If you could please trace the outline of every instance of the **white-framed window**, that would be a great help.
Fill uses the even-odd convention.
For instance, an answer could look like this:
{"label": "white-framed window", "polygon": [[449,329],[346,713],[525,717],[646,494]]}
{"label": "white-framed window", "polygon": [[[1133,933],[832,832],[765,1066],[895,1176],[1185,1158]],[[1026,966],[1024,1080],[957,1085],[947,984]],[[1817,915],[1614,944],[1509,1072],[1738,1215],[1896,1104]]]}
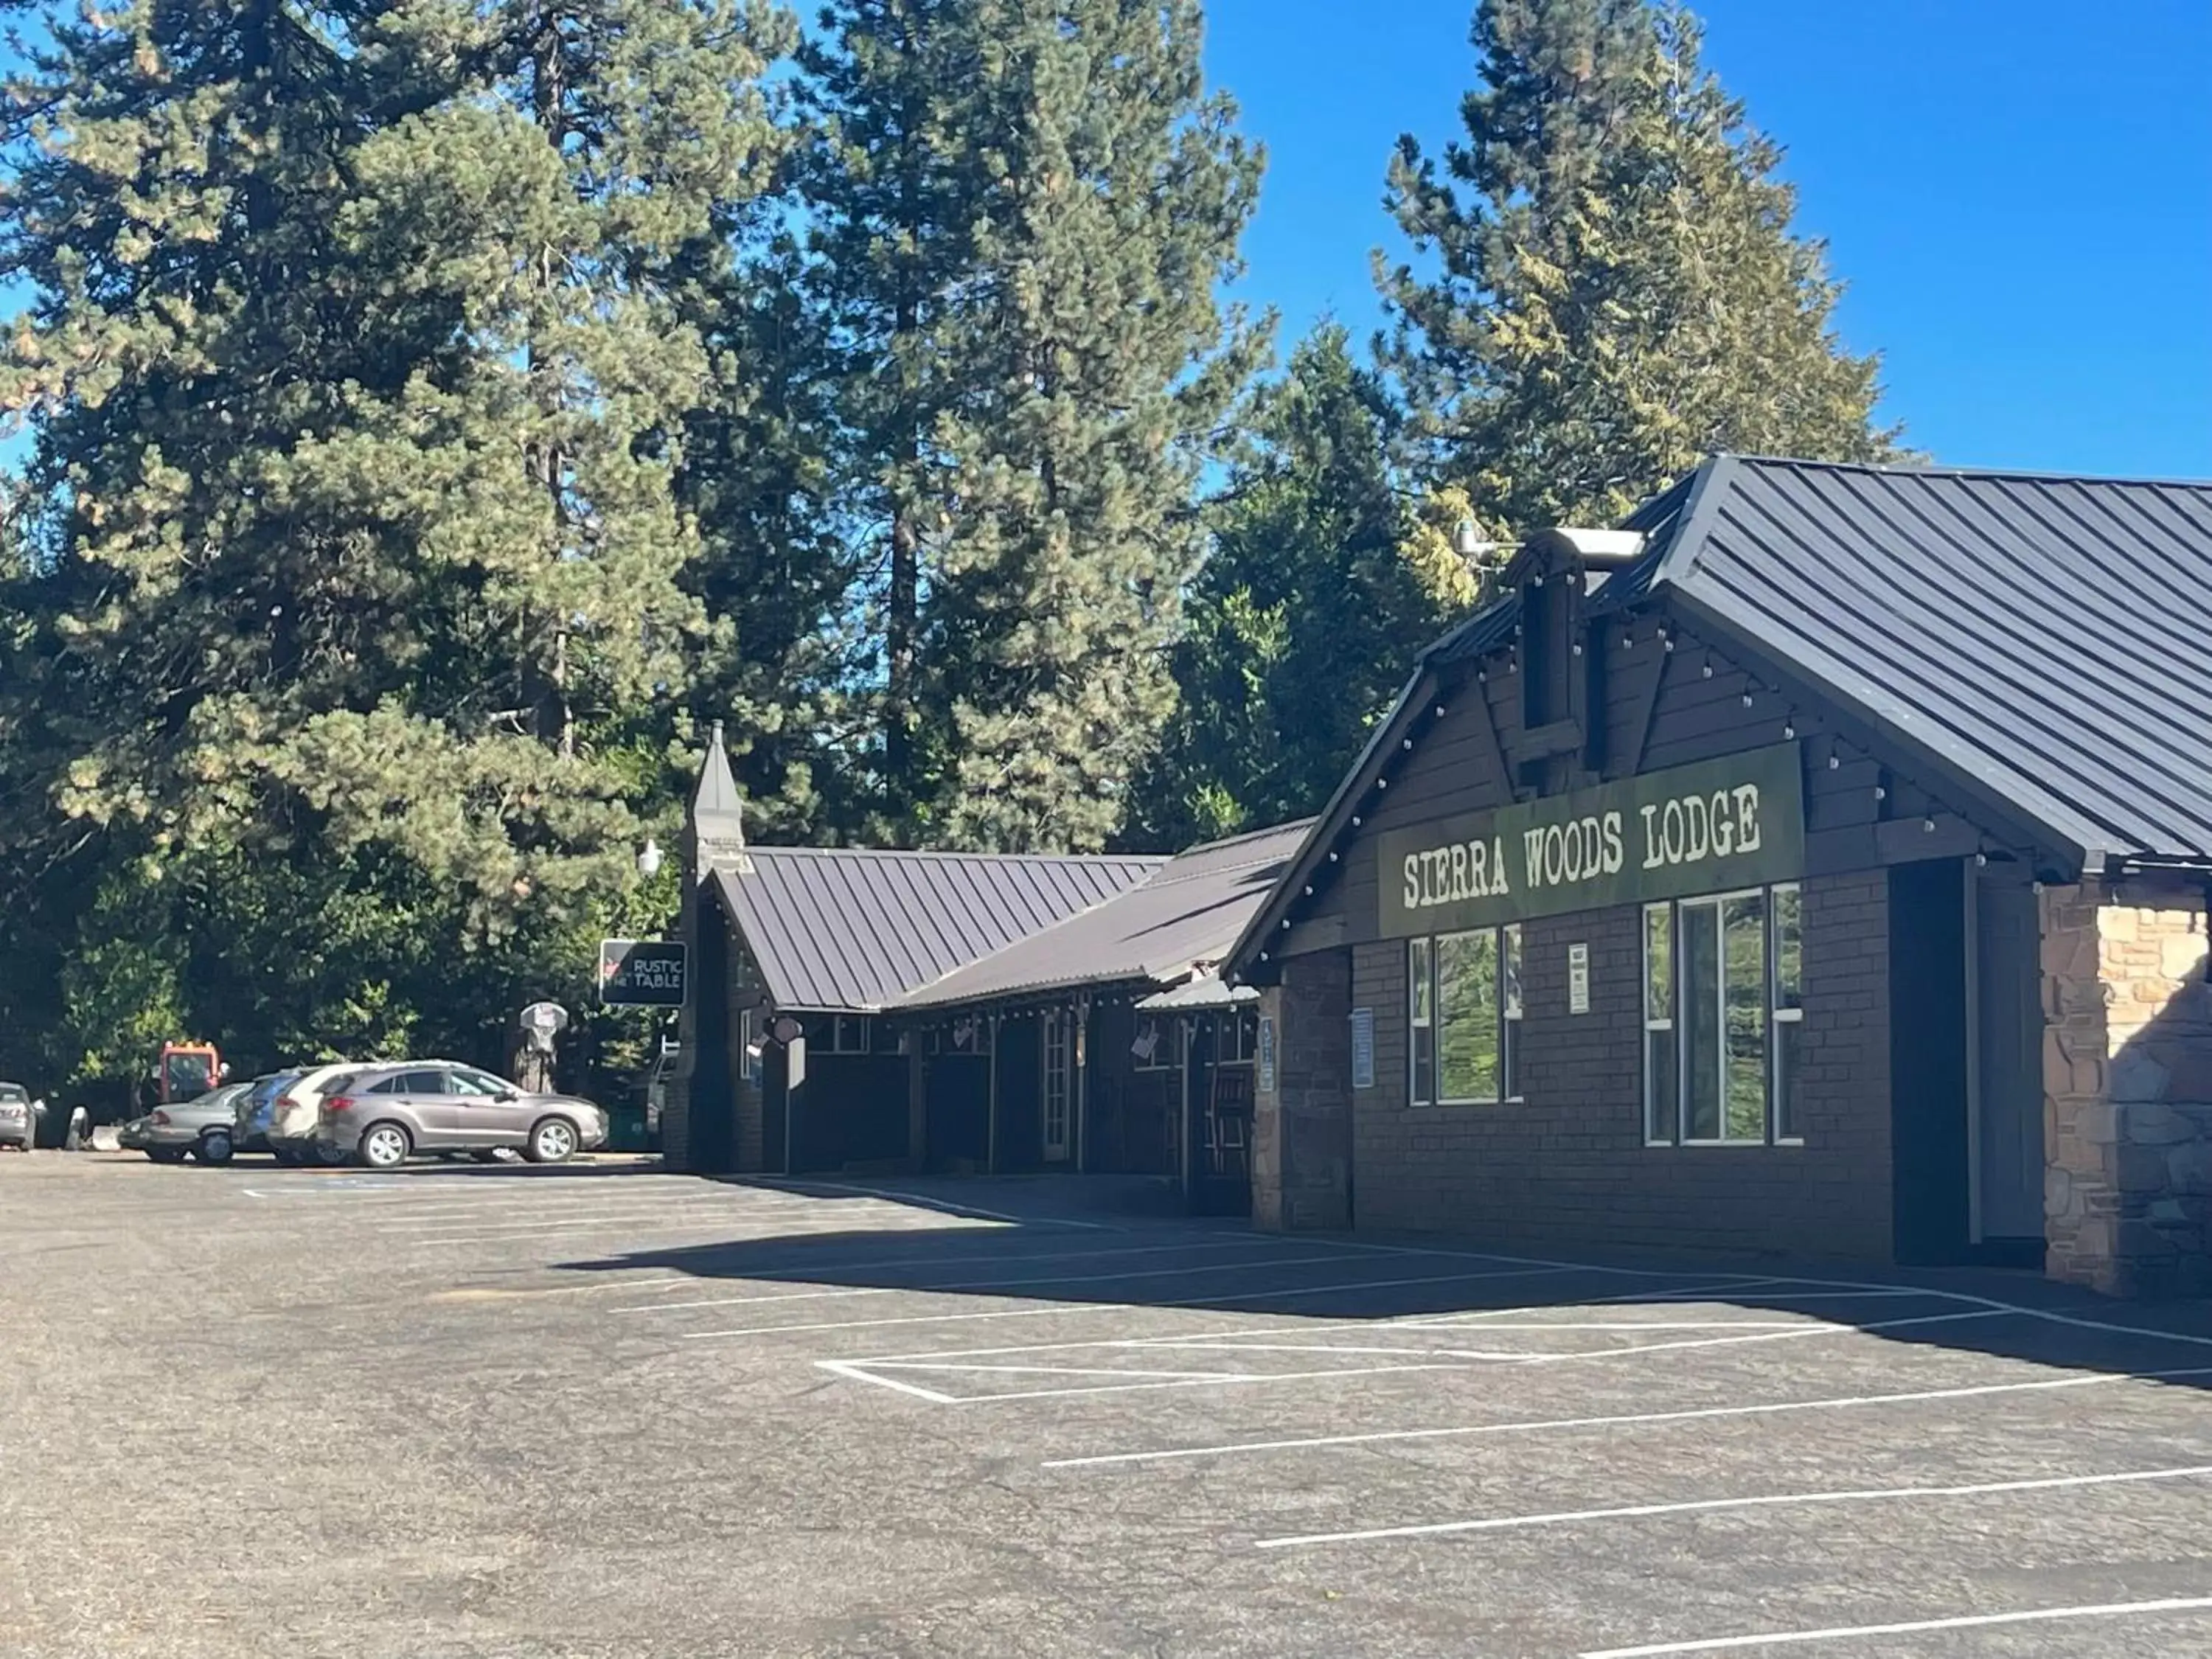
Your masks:
{"label": "white-framed window", "polygon": [[1802,1140],[1802,1127],[1798,1119],[1796,1086],[1799,1072],[1802,1017],[1802,923],[1801,888],[1791,884],[1771,888],[1771,949],[1770,954],[1773,980],[1771,995],[1772,1112],[1775,1139],[1793,1144]]}
{"label": "white-framed window", "polygon": [[1713,1146],[1790,1143],[1800,1139],[1795,1103],[1802,971],[1801,889],[1794,883],[1647,906],[1644,909],[1644,1009],[1646,1139],[1653,1145]]}
{"label": "white-framed window", "polygon": [[1518,1098],[1519,1040],[1522,1008],[1520,980],[1522,936],[1518,924],[1502,927],[1443,934],[1408,941],[1409,1091],[1413,1104],[1484,1103]]}
{"label": "white-framed window", "polygon": [[1176,1023],[1172,1016],[1139,1016],[1137,1020],[1132,1045],[1133,1067],[1136,1072],[1161,1072],[1172,1069],[1176,1055]]}
{"label": "white-framed window", "polygon": [[866,1016],[848,1014],[823,1015],[809,1021],[806,1035],[811,1052],[815,1054],[866,1054],[870,1049],[870,1020]]}

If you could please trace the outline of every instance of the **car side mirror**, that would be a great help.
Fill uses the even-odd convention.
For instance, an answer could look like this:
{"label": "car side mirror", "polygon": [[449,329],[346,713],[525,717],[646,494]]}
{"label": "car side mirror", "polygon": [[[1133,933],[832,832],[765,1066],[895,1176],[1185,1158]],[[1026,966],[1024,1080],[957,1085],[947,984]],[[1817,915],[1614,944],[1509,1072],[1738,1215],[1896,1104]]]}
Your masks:
{"label": "car side mirror", "polygon": [[519,1093],[511,1090],[501,1090],[495,1093],[492,1097],[497,1103],[512,1103],[520,1098]]}

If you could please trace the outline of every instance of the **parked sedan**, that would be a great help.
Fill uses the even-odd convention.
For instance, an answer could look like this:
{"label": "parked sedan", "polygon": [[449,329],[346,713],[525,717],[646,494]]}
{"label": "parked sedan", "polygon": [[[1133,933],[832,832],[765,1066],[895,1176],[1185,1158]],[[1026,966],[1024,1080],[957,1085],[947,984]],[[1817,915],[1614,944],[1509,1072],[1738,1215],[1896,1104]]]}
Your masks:
{"label": "parked sedan", "polygon": [[237,1150],[243,1152],[274,1152],[271,1137],[276,1100],[305,1074],[301,1071],[278,1072],[256,1079],[238,1102],[234,1138]]}
{"label": "parked sedan", "polygon": [[575,1097],[527,1092],[513,1083],[476,1068],[447,1061],[362,1068],[333,1083],[322,1104],[319,1139],[322,1146],[373,1169],[395,1168],[413,1153],[471,1152],[488,1158],[501,1149],[514,1148],[532,1163],[556,1163],[605,1142],[608,1125],[603,1109]]}
{"label": "parked sedan", "polygon": [[266,1127],[261,1131],[270,1151],[281,1164],[312,1163],[331,1155],[318,1137],[322,1104],[332,1084],[362,1068],[362,1061],[320,1064],[300,1072],[272,1097]]}
{"label": "parked sedan", "polygon": [[153,1162],[177,1163],[189,1155],[207,1164],[230,1163],[234,1151],[234,1122],[238,1101],[252,1085],[246,1082],[222,1086],[191,1101],[165,1105],[124,1124],[118,1132],[118,1143],[123,1149],[143,1151]]}
{"label": "parked sedan", "polygon": [[11,1082],[0,1082],[0,1146],[13,1146],[27,1152],[34,1143],[39,1121],[46,1111],[43,1101],[34,1100],[24,1085]]}

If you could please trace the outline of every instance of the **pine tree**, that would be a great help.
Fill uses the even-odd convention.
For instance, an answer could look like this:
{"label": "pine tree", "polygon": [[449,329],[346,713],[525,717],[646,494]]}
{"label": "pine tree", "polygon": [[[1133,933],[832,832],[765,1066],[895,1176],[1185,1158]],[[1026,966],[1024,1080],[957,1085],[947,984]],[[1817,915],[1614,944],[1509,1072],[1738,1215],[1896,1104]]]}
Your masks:
{"label": "pine tree", "polygon": [[1181,706],[1159,757],[1145,775],[1134,843],[1175,846],[1287,820],[1320,809],[1402,682],[1418,651],[1475,597],[1474,578],[1446,540],[1437,545],[1396,489],[1389,457],[1399,416],[1377,375],[1353,362],[1344,328],[1325,324],[1296,348],[1282,380],[1263,389],[1250,416],[1251,442],[1209,514],[1212,547],[1185,604],[1186,632],[1173,656]]}
{"label": "pine tree", "polygon": [[823,134],[809,194],[818,290],[851,354],[844,368],[851,536],[869,549],[871,629],[880,640],[882,817],[889,834],[955,844],[1034,848],[1098,846],[1123,817],[1128,780],[1155,739],[1173,695],[1164,659],[1180,586],[1198,562],[1198,476],[1260,349],[1260,337],[1216,301],[1254,204],[1261,160],[1235,133],[1231,104],[1203,92],[1195,0],[842,0],[807,59],[811,111]]}
{"label": "pine tree", "polygon": [[[4,856],[24,871],[93,860],[80,895],[135,890],[184,929],[295,939],[295,980],[362,1026],[499,1020],[504,1011],[453,995],[453,962],[478,952],[478,987],[501,987],[520,964],[581,984],[586,921],[620,895],[702,617],[678,580],[697,541],[676,491],[684,422],[711,387],[707,353],[672,304],[672,271],[714,229],[717,205],[757,190],[775,143],[757,87],[775,27],[725,0],[475,6],[464,0],[252,1],[188,7],[150,3],[63,24],[18,82],[3,267],[35,289],[0,373],[0,399],[31,424],[28,483],[43,508],[5,684],[10,793],[46,805],[9,823]],[[97,897],[81,907],[88,945],[100,942]],[[270,1023],[295,1033],[319,1015],[297,1008]]]}
{"label": "pine tree", "polygon": [[1844,351],[1832,327],[1839,288],[1826,273],[1823,246],[1792,233],[1793,191],[1773,176],[1781,154],[1699,64],[1700,26],[1686,9],[1658,0],[1481,0],[1473,27],[1483,84],[1462,104],[1467,138],[1446,148],[1441,169],[1410,137],[1401,139],[1389,173],[1389,204],[1418,259],[1377,270],[1395,325],[1385,355],[1404,381],[1426,471],[1468,492],[1489,530],[1506,538],[1553,522],[1609,521],[1717,449],[1868,460],[1893,456],[1895,434],[1874,425],[1877,361]]}

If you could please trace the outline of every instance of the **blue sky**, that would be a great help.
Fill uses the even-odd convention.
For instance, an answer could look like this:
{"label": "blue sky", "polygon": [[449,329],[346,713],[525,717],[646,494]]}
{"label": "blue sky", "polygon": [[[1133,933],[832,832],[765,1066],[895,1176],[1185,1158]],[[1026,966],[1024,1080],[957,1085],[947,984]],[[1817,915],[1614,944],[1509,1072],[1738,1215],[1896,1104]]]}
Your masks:
{"label": "blue sky", "polygon": [[[1885,412],[1939,462],[2149,476],[2212,477],[2212,0],[2111,0],[2100,7],[2047,0],[1705,0],[1707,64],[1788,152],[1784,174],[1799,188],[1799,230],[1828,240],[1832,269],[1850,284],[1838,316],[1846,344],[1884,354]],[[1369,276],[1369,250],[1401,248],[1380,204],[1382,173],[1397,133],[1410,130],[1432,148],[1457,132],[1456,103],[1474,81],[1468,0],[1209,0],[1208,75],[1243,104],[1243,125],[1270,151],[1259,217],[1248,240],[1247,299],[1281,308],[1286,340],[1331,311],[1364,339],[1380,318]]]}

